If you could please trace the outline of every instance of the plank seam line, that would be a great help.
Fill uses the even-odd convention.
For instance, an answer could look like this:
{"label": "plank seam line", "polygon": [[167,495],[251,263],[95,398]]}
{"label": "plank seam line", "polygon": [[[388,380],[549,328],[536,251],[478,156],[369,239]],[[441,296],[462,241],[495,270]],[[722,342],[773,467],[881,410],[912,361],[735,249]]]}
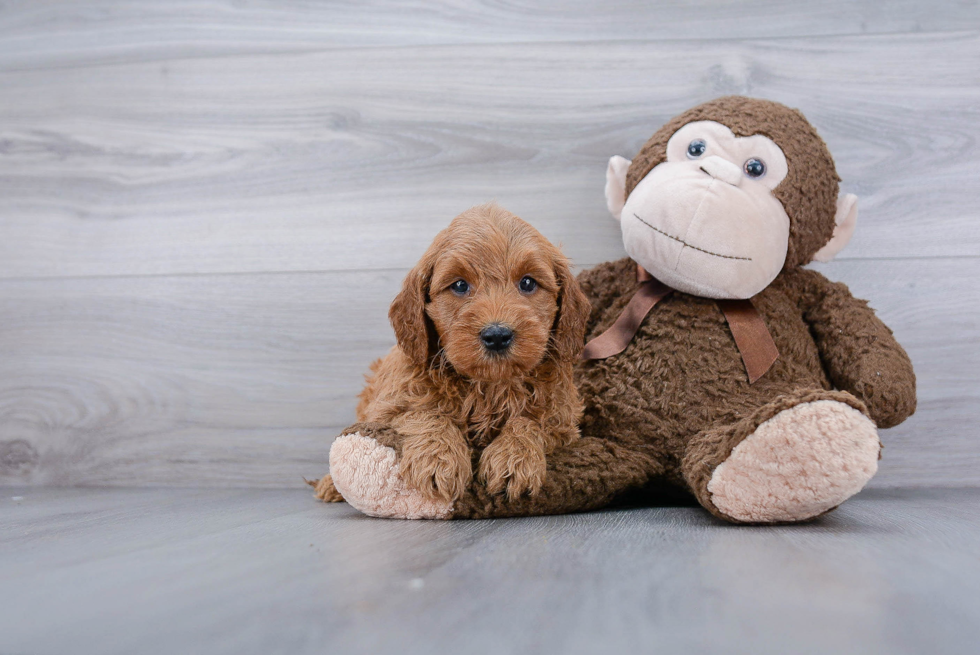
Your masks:
{"label": "plank seam line", "polygon": [[[940,36],[949,38],[958,36],[973,37],[980,35],[980,30],[967,30],[956,29],[948,30],[875,32],[871,33],[830,33],[790,36],[755,36],[709,39],[606,39],[505,41],[433,43],[325,47],[291,50],[246,51],[231,53],[203,54],[196,56],[150,56],[122,61],[109,61],[95,57],[87,63],[31,67],[0,67],[0,74],[66,70],[75,70],[88,67],[103,67],[158,63],[162,61],[197,61],[264,56],[272,57],[295,56],[306,56],[347,51],[372,51],[389,50],[396,51],[412,49],[471,48],[530,46],[620,45],[694,43],[757,43],[827,39],[851,40],[890,37],[919,37]],[[116,50],[112,58],[121,56]],[[0,38],[0,48],[5,40]]]}
{"label": "plank seam line", "polygon": [[[388,268],[313,269],[236,271],[190,272],[112,274],[99,274],[36,276],[0,276],[0,283],[84,280],[164,278],[191,278],[259,276],[312,275],[332,275],[352,273],[376,274],[393,273],[406,273],[411,267],[392,267]],[[874,257],[835,258],[832,263],[908,261],[947,261],[980,260],[980,255],[944,255],[940,256]],[[574,265],[577,270],[584,270],[610,260],[594,261]]]}

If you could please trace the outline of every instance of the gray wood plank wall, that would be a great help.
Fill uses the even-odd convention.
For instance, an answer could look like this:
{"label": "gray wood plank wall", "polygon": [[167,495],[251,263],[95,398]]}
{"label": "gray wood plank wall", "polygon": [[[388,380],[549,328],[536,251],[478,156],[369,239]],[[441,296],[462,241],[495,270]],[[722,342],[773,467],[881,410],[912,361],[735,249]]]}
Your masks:
{"label": "gray wood plank wall", "polygon": [[908,349],[919,373],[920,411],[904,425],[882,434],[886,447],[876,486],[980,484],[980,49],[980,5],[976,2],[588,2],[290,3],[146,0],[139,2],[8,2],[0,6],[0,484],[294,486],[326,469],[329,441],[353,416],[354,398],[368,363],[394,343],[385,312],[403,276],[437,231],[462,209],[493,198],[536,225],[583,267],[623,255],[618,230],[603,208],[603,170],[610,154],[632,155],[659,124],[686,107],[722,94],[739,93],[774,99],[802,109],[829,143],[847,190],[862,197],[858,234],[840,259],[820,269],[871,301]]}

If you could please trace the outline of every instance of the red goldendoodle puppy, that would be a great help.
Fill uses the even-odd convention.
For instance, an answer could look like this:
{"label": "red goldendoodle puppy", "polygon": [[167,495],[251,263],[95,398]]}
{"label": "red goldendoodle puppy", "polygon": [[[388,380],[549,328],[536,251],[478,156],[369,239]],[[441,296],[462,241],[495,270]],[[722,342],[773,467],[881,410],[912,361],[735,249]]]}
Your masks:
{"label": "red goldendoodle puppy", "polygon": [[[401,470],[405,482],[431,498],[451,502],[463,493],[473,478],[473,451],[482,449],[476,473],[489,491],[514,496],[539,491],[546,474],[546,454],[576,439],[583,407],[573,382],[573,363],[581,350],[590,307],[561,252],[526,222],[492,203],[463,212],[439,233],[417,266],[409,273],[389,312],[398,343],[388,355],[374,363],[357,409],[357,421],[387,424],[400,434]],[[342,500],[328,475],[316,485],[318,498],[329,501]]]}

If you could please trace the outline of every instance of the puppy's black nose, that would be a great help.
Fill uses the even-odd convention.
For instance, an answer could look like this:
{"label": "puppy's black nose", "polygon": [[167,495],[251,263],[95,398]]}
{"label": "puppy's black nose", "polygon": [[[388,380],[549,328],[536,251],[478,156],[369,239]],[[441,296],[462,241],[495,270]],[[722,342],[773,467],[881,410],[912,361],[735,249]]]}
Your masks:
{"label": "puppy's black nose", "polygon": [[487,326],[480,332],[480,338],[485,348],[492,353],[500,353],[508,349],[513,341],[514,334],[511,329],[503,325],[494,323]]}

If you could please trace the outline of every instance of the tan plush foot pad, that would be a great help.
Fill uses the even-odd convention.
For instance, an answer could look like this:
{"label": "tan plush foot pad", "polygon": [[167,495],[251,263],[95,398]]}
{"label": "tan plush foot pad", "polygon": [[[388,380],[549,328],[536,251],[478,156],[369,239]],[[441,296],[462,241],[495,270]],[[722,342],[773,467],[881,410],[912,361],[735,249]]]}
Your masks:
{"label": "tan plush foot pad", "polygon": [[400,475],[396,454],[394,450],[358,433],[339,436],[334,442],[330,451],[330,467],[334,485],[349,504],[367,515],[386,518],[429,519],[445,519],[450,517],[452,504],[426,498],[418,491],[407,487]]}
{"label": "tan plush foot pad", "polygon": [[762,424],[733,450],[729,458],[715,469],[707,487],[714,505],[725,514],[738,521],[753,522],[796,521],[814,517],[835,507],[862,489],[877,470],[880,444],[874,423],[853,407],[833,400],[821,400],[802,404],[783,411]]}

